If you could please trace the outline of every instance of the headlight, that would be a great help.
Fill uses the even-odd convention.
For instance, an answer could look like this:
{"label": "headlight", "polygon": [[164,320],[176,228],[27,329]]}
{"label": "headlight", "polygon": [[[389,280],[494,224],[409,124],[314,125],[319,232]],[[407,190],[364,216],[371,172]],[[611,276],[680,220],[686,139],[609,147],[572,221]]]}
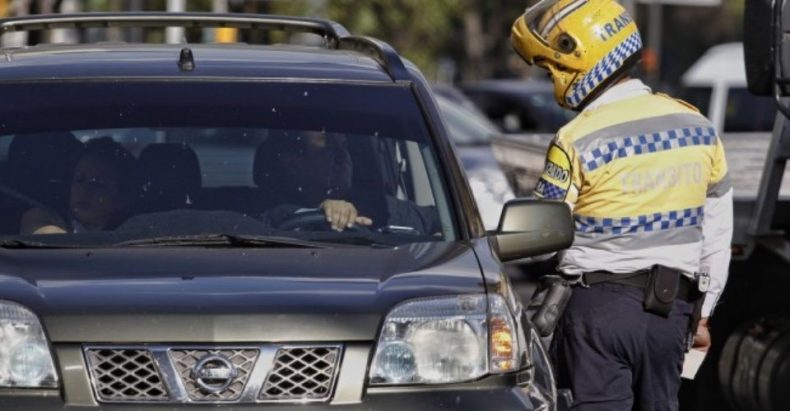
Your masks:
{"label": "headlight", "polygon": [[57,388],[58,381],[49,347],[41,325],[36,315],[26,308],[16,303],[7,301],[0,301],[0,387],[36,387]]}
{"label": "headlight", "polygon": [[480,294],[415,300],[406,302],[394,308],[385,320],[374,359],[370,377],[371,384],[428,384],[451,383],[473,380],[491,372],[509,372],[519,368],[519,345],[512,317],[502,296]]}

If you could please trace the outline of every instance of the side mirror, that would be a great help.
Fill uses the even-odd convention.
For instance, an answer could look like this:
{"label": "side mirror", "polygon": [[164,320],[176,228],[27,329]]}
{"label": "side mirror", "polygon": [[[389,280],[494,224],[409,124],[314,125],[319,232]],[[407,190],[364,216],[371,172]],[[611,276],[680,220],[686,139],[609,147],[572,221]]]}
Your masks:
{"label": "side mirror", "polygon": [[569,206],[563,202],[528,199],[514,199],[504,205],[498,228],[495,233],[499,256],[502,261],[507,261],[554,252],[567,248],[572,244],[574,236],[574,226]]}

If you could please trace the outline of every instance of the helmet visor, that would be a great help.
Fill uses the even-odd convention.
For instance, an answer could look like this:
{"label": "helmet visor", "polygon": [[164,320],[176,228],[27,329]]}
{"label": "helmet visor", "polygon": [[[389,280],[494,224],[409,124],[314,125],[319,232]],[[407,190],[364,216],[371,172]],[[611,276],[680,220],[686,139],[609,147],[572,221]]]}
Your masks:
{"label": "helmet visor", "polygon": [[548,42],[548,35],[561,21],[582,6],[587,3],[587,0],[581,0],[563,1],[561,6],[561,0],[541,0],[527,9],[524,16],[525,22],[534,35]]}

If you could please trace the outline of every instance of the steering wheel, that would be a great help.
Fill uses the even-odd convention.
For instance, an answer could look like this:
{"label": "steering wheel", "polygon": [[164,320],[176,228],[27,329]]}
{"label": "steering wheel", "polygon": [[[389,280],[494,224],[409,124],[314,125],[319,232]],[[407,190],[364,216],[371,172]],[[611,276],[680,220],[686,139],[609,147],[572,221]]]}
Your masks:
{"label": "steering wheel", "polygon": [[[313,210],[299,212],[281,222],[276,229],[287,231],[333,231],[330,223],[326,221],[326,217],[323,209],[317,209]],[[366,232],[370,231],[368,227],[357,224],[354,224],[351,228],[347,228],[343,231],[360,232]]]}

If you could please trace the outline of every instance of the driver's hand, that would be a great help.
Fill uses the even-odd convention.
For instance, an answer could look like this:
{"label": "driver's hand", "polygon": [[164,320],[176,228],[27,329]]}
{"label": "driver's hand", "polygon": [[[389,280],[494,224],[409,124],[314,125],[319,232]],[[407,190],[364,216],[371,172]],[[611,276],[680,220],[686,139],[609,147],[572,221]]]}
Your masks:
{"label": "driver's hand", "polygon": [[62,218],[50,211],[38,208],[34,208],[24,213],[20,223],[20,234],[55,234],[66,233],[65,227],[65,223]]}
{"label": "driver's hand", "polygon": [[321,203],[319,207],[324,210],[327,222],[331,224],[332,229],[338,231],[342,231],[347,228],[351,228],[355,224],[366,226],[370,226],[373,222],[370,218],[358,215],[358,211],[352,203],[341,200],[335,200],[327,199]]}

